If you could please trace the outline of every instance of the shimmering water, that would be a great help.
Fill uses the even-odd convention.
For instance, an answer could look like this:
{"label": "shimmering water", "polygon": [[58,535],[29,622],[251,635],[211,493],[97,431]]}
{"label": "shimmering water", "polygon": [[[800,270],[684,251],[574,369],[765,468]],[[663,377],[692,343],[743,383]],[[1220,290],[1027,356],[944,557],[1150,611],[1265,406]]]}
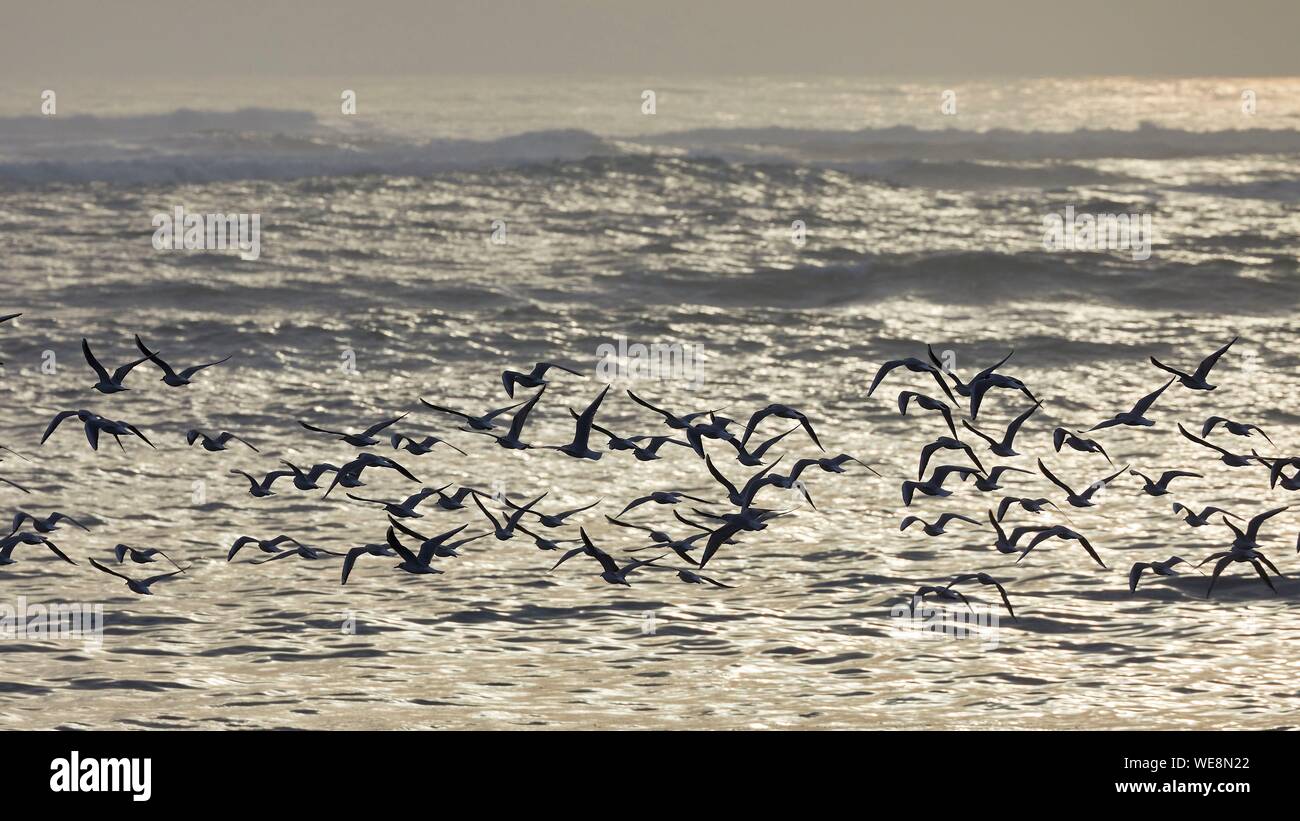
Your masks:
{"label": "shimmering water", "polygon": [[[1190,528],[1169,511],[1173,500],[1248,515],[1288,503],[1262,468],[1230,469],[1176,433],[1214,414],[1261,424],[1276,444],[1216,435],[1229,449],[1288,455],[1296,445],[1300,82],[1283,80],[977,82],[959,89],[956,117],[938,114],[941,85],[828,81],[494,81],[360,83],[358,119],[337,116],[338,84],[316,80],[209,96],[200,88],[83,89],[63,96],[57,118],[30,118],[18,93],[0,97],[1,313],[25,313],[0,329],[5,391],[0,440],[33,461],[7,456],[0,471],[34,492],[0,489],[6,510],[65,511],[93,527],[51,534],[79,567],[24,546],[0,572],[0,601],[104,603],[104,642],[0,639],[0,727],[1274,727],[1292,725],[1297,633],[1290,611],[1300,586],[1283,579],[1277,596],[1237,565],[1206,601],[1206,578],[1147,578],[1130,594],[1128,567],[1177,554],[1196,562],[1231,542],[1225,527]],[[583,556],[548,574],[556,558],[523,539],[474,541],[435,578],[392,571],[396,559],[363,557],[344,588],[338,560],[224,561],[235,537],[286,534],[333,551],[384,539],[381,510],[277,483],[277,496],[254,500],[231,471],[349,459],[357,450],[299,428],[297,419],[349,430],[410,410],[394,431],[443,434],[469,453],[393,454],[427,485],[466,484],[524,499],[548,490],[547,512],[605,500],[573,520],[620,560],[649,542],[604,520],[636,495],[674,488],[717,499],[719,489],[689,449],[668,447],[657,463],[611,452],[593,464],[548,451],[506,452],[419,405],[418,398],[478,411],[507,404],[499,373],[548,358],[580,367],[590,378],[557,377],[528,423],[524,440],[559,445],[572,435],[570,416],[598,394],[597,348],[617,342],[697,345],[707,353],[698,388],[684,378],[617,383],[678,412],[719,408],[739,420],[771,401],[806,410],[829,451],[855,454],[885,475],[805,473],[814,503],[721,551],[704,572],[735,589],[686,586],[670,573],[638,570],[629,589],[604,584]],[[1154,407],[1155,428],[1097,432],[1117,465],[1202,472],[1157,500],[1128,475],[1103,492],[1099,507],[1043,517],[1086,533],[1110,569],[1102,571],[1076,544],[1046,542],[1020,563],[993,550],[990,532],[956,524],[940,538],[899,531],[901,480],[915,477],[919,447],[946,430],[936,416],[896,413],[899,390],[937,391],[930,378],[898,371],[869,399],[865,391],[881,361],[946,349],[964,377],[1016,350],[1002,371],[1023,378],[1046,404],[1016,439],[1020,458],[979,457],[1031,469],[1037,456],[1079,488],[1111,472],[1100,455],[1050,451],[1054,426],[1089,428],[1163,383],[1146,356],[1188,367],[1236,334],[1242,338],[1216,369],[1212,395],[1171,388]],[[920,586],[979,570],[1005,583],[1020,620],[1001,619],[992,642],[901,636],[890,614]],[[261,214],[262,257],[153,251],[151,216],[174,208]],[[1150,214],[1157,231],[1152,257],[1043,250],[1042,217],[1065,209]],[[148,365],[128,376],[129,393],[99,396],[78,348],[84,335],[110,368],[133,357],[136,332],[181,366],[235,354],[184,389],[167,389]],[[119,543],[160,547],[191,570],[143,598],[86,564]],[[159,448],[131,439],[93,453],[74,423],[37,445],[54,413],[82,407],[139,425]],[[947,509],[979,518],[1002,497],[953,481],[953,497],[917,500],[911,511],[930,520]],[[612,390],[598,421],[623,435],[668,433],[656,417]],[[1294,513],[1266,525],[1266,550],[1285,573],[1296,572]],[[210,453],[183,445],[189,427],[234,431],[261,449]],[[427,533],[486,523],[476,509],[451,513],[428,506],[415,528]],[[1027,407],[1023,396],[995,393],[978,419],[992,433]],[[1011,473],[1007,493],[1062,499],[1041,476]],[[645,505],[627,518],[686,535],[667,507]],[[368,472],[365,496],[404,497],[415,485]],[[712,458],[737,483],[750,475],[725,444],[710,443]],[[797,431],[775,448],[788,464],[817,450]],[[659,87],[657,114],[640,114],[641,89]],[[762,503],[785,509],[798,497],[769,488]],[[1256,115],[1239,110],[1244,88],[1258,92]],[[971,588],[976,605],[997,604],[989,589]],[[807,224],[806,244],[791,242],[793,220]]]}

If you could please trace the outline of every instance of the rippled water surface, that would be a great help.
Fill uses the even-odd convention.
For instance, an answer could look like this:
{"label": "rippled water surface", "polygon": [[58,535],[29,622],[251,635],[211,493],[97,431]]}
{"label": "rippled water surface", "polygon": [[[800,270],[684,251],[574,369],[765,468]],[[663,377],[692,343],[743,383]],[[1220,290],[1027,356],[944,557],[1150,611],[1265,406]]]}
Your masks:
{"label": "rippled water surface", "polygon": [[[667,89],[654,120],[629,120],[611,108],[638,88],[556,86],[569,107],[547,108],[517,89],[484,83],[432,114],[407,82],[381,86],[383,119],[343,125],[263,89],[250,99],[263,113],[165,114],[190,98],[167,90],[90,111],[95,119],[36,124],[16,111],[0,120],[1,313],[24,312],[0,329],[4,392],[0,440],[32,461],[6,454],[0,473],[33,490],[0,489],[6,510],[68,512],[93,528],[51,534],[78,567],[26,546],[0,572],[0,603],[103,603],[103,645],[20,637],[0,640],[0,727],[596,728],[1290,727],[1294,722],[1298,583],[1285,578],[1274,596],[1244,565],[1233,566],[1206,600],[1207,577],[1152,578],[1130,594],[1128,567],[1178,554],[1196,563],[1232,541],[1226,527],[1190,528],[1169,510],[1172,501],[1252,515],[1291,501],[1262,468],[1228,468],[1176,432],[1215,414],[1260,424],[1276,444],[1217,433],[1214,441],[1239,452],[1292,454],[1297,444],[1298,99],[1293,81],[1260,82],[1261,114],[1242,122],[1236,80],[1153,87],[1127,80],[973,86],[955,122],[915,112],[937,104],[937,87],[825,81],[793,86],[704,80]],[[529,421],[524,440],[559,445],[573,433],[570,416],[598,394],[597,348],[622,336],[630,343],[686,343],[706,352],[698,379],[618,381],[598,420],[622,435],[669,432],[622,389],[682,412],[718,408],[739,421],[771,401],[801,407],[830,451],[854,454],[879,472],[804,473],[816,511],[790,492],[763,490],[762,504],[796,512],[720,551],[704,571],[733,589],[685,585],[671,573],[639,569],[627,589],[604,584],[583,556],[548,574],[557,557],[522,539],[473,541],[435,577],[394,572],[395,559],[363,557],[344,588],[338,560],[225,561],[235,537],[285,534],[334,551],[384,539],[382,510],[278,483],[276,496],[255,500],[231,471],[345,460],[358,450],[297,426],[299,418],[350,431],[410,410],[393,431],[443,435],[469,453],[394,454],[427,485],[464,484],[541,502],[547,512],[604,500],[572,520],[621,560],[650,542],[604,520],[637,495],[670,488],[719,499],[719,488],[690,449],[667,447],[655,463],[612,452],[590,463],[549,451],[507,452],[421,406],[417,398],[478,411],[507,404],[499,373],[546,358],[579,367],[589,378],[558,375]],[[952,481],[953,496],[901,505],[900,481],[915,477],[919,448],[947,430],[931,413],[897,414],[899,390],[937,391],[929,377],[898,371],[865,396],[884,360],[949,350],[964,377],[1016,350],[1002,371],[1022,378],[1045,404],[1018,434],[1019,457],[999,460],[963,431],[985,461],[1032,469],[1038,456],[1078,488],[1111,472],[1101,455],[1051,451],[1053,427],[1089,428],[1163,383],[1147,356],[1188,368],[1234,335],[1242,338],[1214,370],[1215,393],[1171,388],[1153,407],[1154,428],[1097,431],[1113,461],[1151,473],[1182,466],[1202,474],[1153,499],[1127,474],[1101,493],[1098,507],[1042,516],[1086,533],[1108,567],[1098,568],[1076,544],[1048,541],[1019,562],[994,550],[990,531],[958,523],[939,538],[897,529],[902,516],[962,512],[981,521],[1002,496]],[[905,635],[890,614],[919,587],[981,570],[1004,582],[1018,615],[981,640]],[[262,257],[153,251],[150,216],[174,208],[260,213]],[[1152,214],[1157,233],[1152,257],[1043,250],[1042,217],[1065,209]],[[129,393],[99,396],[78,348],[84,335],[110,368],[134,357],[137,332],[180,366],[235,355],[182,390],[166,388],[147,364],[128,377]],[[161,547],[190,571],[144,598],[87,565],[119,543]],[[37,445],[54,413],[83,407],[139,426],[158,449],[131,438],[93,453],[73,421]],[[1289,578],[1300,515],[1288,511],[1264,526],[1265,550]],[[184,447],[188,428],[234,431],[258,447],[213,453]],[[1022,395],[999,391],[980,410],[978,425],[994,433],[1028,406]],[[482,531],[482,514],[426,507],[415,529]],[[417,487],[394,476],[367,472],[363,495],[401,498]],[[1009,473],[1005,494],[1061,498],[1040,475]],[[644,505],[626,518],[687,536],[667,507]],[[784,467],[818,451],[798,430],[774,448]],[[711,457],[738,484],[753,472],[715,441]],[[1076,107],[1030,106],[1028,95],[1069,95]],[[968,590],[979,607],[998,603],[990,588]],[[807,224],[807,244],[790,242],[793,220]],[[490,242],[494,220],[506,224],[506,244]]]}

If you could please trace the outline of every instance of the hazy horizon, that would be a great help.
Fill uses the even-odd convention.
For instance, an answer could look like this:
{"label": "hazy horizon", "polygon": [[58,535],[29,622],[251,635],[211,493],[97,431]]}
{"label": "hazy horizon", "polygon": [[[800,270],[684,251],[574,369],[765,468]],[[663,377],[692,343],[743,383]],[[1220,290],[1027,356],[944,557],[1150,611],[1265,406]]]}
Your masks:
{"label": "hazy horizon", "polygon": [[818,0],[793,7],[772,0],[724,1],[703,7],[674,0],[652,4],[559,0],[524,8],[498,0],[456,1],[377,0],[358,15],[344,2],[227,3],[225,19],[198,20],[159,0],[145,0],[128,9],[55,2],[23,6],[7,15],[0,70],[8,78],[165,76],[440,75],[513,74],[803,75],[944,76],[1292,76],[1299,70],[1292,36],[1300,27],[1300,5],[1264,0],[1228,8],[1159,0],[1139,6],[1103,0],[1082,7],[1048,11],[1022,0],[1000,0],[974,8],[938,2],[889,3]]}

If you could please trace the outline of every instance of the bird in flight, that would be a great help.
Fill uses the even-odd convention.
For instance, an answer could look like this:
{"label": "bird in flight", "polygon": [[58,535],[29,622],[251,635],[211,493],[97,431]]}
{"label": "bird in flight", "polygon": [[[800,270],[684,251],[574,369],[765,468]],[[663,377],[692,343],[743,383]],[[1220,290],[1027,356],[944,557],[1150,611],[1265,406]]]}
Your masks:
{"label": "bird in flight", "polygon": [[1275,444],[1258,425],[1238,422],[1219,416],[1211,416],[1202,424],[1201,437],[1207,437],[1216,426],[1222,425],[1229,433],[1239,436],[1251,436],[1253,432],[1258,432],[1270,445]]}
{"label": "bird in flight", "polygon": [[1160,496],[1169,493],[1169,485],[1174,479],[1182,477],[1204,478],[1202,474],[1187,471],[1175,470],[1164,471],[1158,480],[1154,480],[1149,476],[1132,468],[1129,473],[1144,480],[1143,492],[1152,496]]}
{"label": "bird in flight", "polygon": [[1063,427],[1056,427],[1053,432],[1053,444],[1055,452],[1060,453],[1063,446],[1068,446],[1076,451],[1087,453],[1091,452],[1100,453],[1113,467],[1113,462],[1101,444],[1092,439],[1087,439]]}
{"label": "bird in flight", "polygon": [[967,420],[962,420],[965,428],[986,441],[995,455],[1002,457],[1012,457],[1020,455],[1013,447],[1013,442],[1020,428],[1024,423],[1041,405],[1041,400],[1032,405],[1009,424],[1001,440],[997,440],[981,431]]}
{"label": "bird in flight", "polygon": [[152,595],[151,585],[167,581],[185,572],[185,567],[170,572],[153,576],[143,579],[134,579],[100,563],[95,559],[91,557],[90,562],[96,569],[125,581],[127,586],[131,591],[140,595]]}
{"label": "bird in flight", "polygon": [[223,431],[215,437],[198,430],[189,430],[186,435],[187,444],[192,447],[196,441],[200,441],[203,448],[211,453],[227,449],[227,443],[233,440],[243,444],[255,452],[260,452],[257,448],[235,434]]}
{"label": "bird in flight", "polygon": [[917,604],[924,601],[925,596],[933,596],[940,599],[950,601],[960,601],[973,611],[969,601],[961,592],[952,589],[957,585],[972,581],[976,581],[982,585],[995,587],[999,592],[1002,602],[1013,619],[1018,620],[1011,605],[1004,586],[992,577],[985,573],[959,574],[946,586],[941,586],[928,585],[920,587],[912,597],[912,610],[915,611]]}
{"label": "bird in flight", "polygon": [[189,385],[193,376],[199,371],[228,361],[232,355],[228,355],[222,359],[182,369],[180,372],[175,371],[170,365],[160,358],[158,354],[148,349],[137,334],[135,340],[137,347],[145,356],[162,370],[164,375],[160,380],[172,387],[183,387]]}
{"label": "bird in flight", "polygon": [[934,523],[928,523],[919,517],[912,515],[906,517],[900,522],[899,532],[905,531],[912,525],[918,523],[922,525],[922,530],[927,536],[936,537],[944,533],[947,525],[954,520],[967,522],[978,526],[981,523],[977,520],[961,514],[947,512],[940,515]]}
{"label": "bird in flight", "polygon": [[666,554],[647,560],[632,560],[620,567],[610,555],[593,544],[583,528],[580,528],[580,535],[583,545],[565,553],[548,572],[552,572],[571,558],[580,554],[588,556],[596,560],[602,568],[600,577],[609,584],[631,586],[626,577],[639,568],[651,565],[663,558]]}
{"label": "bird in flight", "polygon": [[1154,356],[1150,357],[1151,363],[1160,369],[1172,374],[1184,386],[1190,389],[1207,391],[1214,390],[1217,386],[1208,384],[1207,379],[1210,372],[1225,352],[1237,341],[1238,337],[1234,337],[1231,341],[1204,359],[1193,373],[1188,373],[1168,366],[1157,360]]}
{"label": "bird in flight", "polygon": [[1078,541],[1092,559],[1105,570],[1106,566],[1088,540],[1082,535],[1073,530],[1060,525],[1056,525],[1045,529],[1036,534],[1022,552],[1017,562],[1021,561],[1035,546],[1048,539],[1055,538]]}
{"label": "bird in flight", "polygon": [[1246,467],[1252,465],[1252,457],[1233,453],[1222,447],[1196,436],[1185,429],[1180,422],[1178,429],[1183,436],[1189,440],[1210,449],[1217,451],[1220,455],[1219,460],[1224,464],[1230,467]]}
{"label": "bird in flight", "polygon": [[83,338],[82,343],[83,354],[87,362],[98,377],[98,382],[91,387],[98,392],[108,394],[129,390],[122,383],[124,378],[137,366],[150,358],[146,356],[129,362],[119,367],[110,375],[93,353],[87,339]]}
{"label": "bird in flight", "polygon": [[1172,576],[1183,575],[1173,566],[1187,562],[1182,557],[1173,556],[1163,561],[1134,563],[1129,574],[1129,586],[1131,592],[1135,592],[1142,574],[1148,570],[1159,576]]}
{"label": "bird in flight", "polygon": [[299,424],[304,428],[310,431],[324,433],[334,436],[355,447],[367,447],[376,444],[380,441],[376,434],[406,417],[409,413],[404,413],[397,417],[376,423],[360,433],[352,433],[336,431],[322,428],[300,420]]}
{"label": "bird in flight", "polygon": [[926,410],[937,412],[942,416],[953,437],[957,435],[953,421],[951,408],[944,402],[914,391],[903,391],[899,393],[898,399],[899,413],[906,416],[909,403],[913,403]]}
{"label": "bird in flight", "polygon": [[1173,382],[1172,378],[1159,388],[1145,396],[1136,403],[1130,411],[1120,413],[1107,420],[1101,422],[1089,429],[1091,431],[1120,425],[1131,426],[1142,426],[1149,427],[1155,425],[1154,421],[1145,417],[1151,406],[1159,397]]}
{"label": "bird in flight", "polygon": [[1050,481],[1066,493],[1066,498],[1070,505],[1077,507],[1090,507],[1096,505],[1091,499],[1096,493],[1104,488],[1113,480],[1129,469],[1127,465],[1108,476],[1091,484],[1083,493],[1077,493],[1054,475],[1050,471],[1040,458],[1037,462],[1040,472]]}
{"label": "bird in flight", "polygon": [[531,371],[525,374],[517,371],[509,370],[504,371],[502,375],[502,382],[508,395],[513,398],[516,386],[521,386],[525,388],[538,388],[550,383],[544,378],[548,370],[557,369],[578,376],[583,376],[580,372],[555,363],[537,362]]}

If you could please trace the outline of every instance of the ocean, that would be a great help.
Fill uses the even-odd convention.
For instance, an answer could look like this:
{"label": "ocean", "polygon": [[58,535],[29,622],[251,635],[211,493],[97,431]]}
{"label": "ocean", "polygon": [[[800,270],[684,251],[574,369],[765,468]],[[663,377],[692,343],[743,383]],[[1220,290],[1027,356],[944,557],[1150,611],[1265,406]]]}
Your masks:
{"label": "ocean", "polygon": [[[5,393],[0,429],[1,475],[32,490],[0,487],[6,511],[75,516],[49,536],[78,566],[26,545],[0,571],[0,605],[102,604],[100,635],[0,639],[0,728],[1268,728],[1293,726],[1297,516],[1286,512],[1264,525],[1265,551],[1286,575],[1274,595],[1246,564],[1230,567],[1207,600],[1208,566],[1128,587],[1129,567],[1179,554],[1194,564],[1232,542],[1226,526],[1188,527],[1170,505],[1215,505],[1246,518],[1291,501],[1261,467],[1232,469],[1177,433],[1214,415],[1259,424],[1274,443],[1217,432],[1210,440],[1242,454],[1290,455],[1297,443],[1300,351],[1300,79],[1009,79],[420,77],[262,80],[83,82],[54,88],[55,113],[42,115],[40,85],[0,86],[0,314],[23,312],[0,328]],[[806,412],[829,455],[848,453],[876,469],[803,473],[815,510],[796,492],[765,488],[759,502],[790,513],[717,552],[702,573],[731,587],[683,584],[674,573],[641,567],[624,587],[604,583],[594,560],[538,550],[527,537],[471,541],[433,577],[395,572],[396,558],[362,556],[344,587],[338,557],[253,564],[253,548],[225,560],[236,537],[285,535],[334,552],[385,540],[385,512],[345,496],[275,484],[275,496],[253,499],[237,474],[351,459],[359,450],[297,423],[353,432],[409,411],[390,431],[451,441],[419,457],[378,444],[428,486],[469,486],[553,512],[603,500],[554,534],[576,539],[579,524],[615,559],[657,557],[644,533],[607,522],[631,499],[662,489],[725,500],[700,458],[670,444],[650,463],[616,451],[587,462],[544,449],[506,451],[417,400],[478,412],[508,405],[500,373],[558,361],[584,376],[554,372],[522,439],[557,446],[573,436],[572,417],[613,382],[596,422],[624,436],[674,433],[624,391],[679,413],[717,409],[742,427],[756,409],[782,402]],[[952,496],[901,503],[900,482],[916,478],[920,448],[948,430],[935,414],[897,408],[899,390],[939,394],[931,377],[898,369],[866,396],[883,361],[925,355],[928,343],[964,378],[1000,360],[1044,402],[1015,440],[1020,456],[1000,459],[959,426],[982,461],[1018,467],[993,494],[951,479]],[[1119,469],[1197,471],[1153,498],[1127,473],[1102,490],[1096,508],[1008,514],[1007,524],[1065,524],[1088,536],[1106,570],[1073,542],[1047,541],[1021,560],[995,551],[985,515],[1005,495],[1064,499],[1034,468],[1038,457],[1077,489]],[[1151,409],[1156,426],[1095,431],[1110,457],[1051,448],[1054,427],[1085,430],[1165,383],[1147,357],[1187,369],[1236,336],[1204,393],[1172,386]],[[1008,618],[992,587],[962,586],[985,621],[973,635],[908,629],[901,614],[918,588],[981,571],[1003,582],[1018,617]],[[157,216],[185,213],[258,216],[259,250],[156,248]],[[1148,248],[1047,247],[1046,225],[1068,213],[1130,216],[1151,226]],[[233,357],[173,389],[147,361],[127,376],[125,393],[101,396],[79,349],[84,336],[110,370],[136,357],[135,333],[176,367]],[[159,548],[189,570],[143,597],[90,566],[120,544]],[[75,418],[38,444],[55,413],[83,408],[136,425],[157,448],[131,437],[90,450]],[[1032,403],[1016,392],[988,395],[975,424],[995,436]],[[415,530],[483,532],[483,514],[424,505]],[[256,447],[210,452],[184,444],[189,428],[234,432]],[[778,472],[822,452],[798,429],[772,448]],[[681,537],[691,533],[666,505],[643,504],[625,518]],[[401,500],[420,486],[376,470],[354,494]],[[950,511],[978,519],[931,538],[898,522]],[[711,461],[737,485],[754,474],[725,442],[707,441]],[[795,422],[768,418],[754,438],[776,436]],[[140,577],[171,568],[166,562],[119,568]]]}

